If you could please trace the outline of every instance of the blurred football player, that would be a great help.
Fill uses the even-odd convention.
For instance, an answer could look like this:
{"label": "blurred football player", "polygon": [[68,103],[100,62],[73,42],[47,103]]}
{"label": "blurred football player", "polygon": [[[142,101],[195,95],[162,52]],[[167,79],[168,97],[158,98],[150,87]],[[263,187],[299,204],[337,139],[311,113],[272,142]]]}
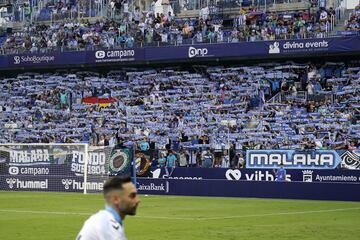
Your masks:
{"label": "blurred football player", "polygon": [[108,180],[104,185],[104,189],[103,191],[106,204],[105,209],[101,210],[97,213],[91,216],[84,224],[76,239],[77,240],[126,240],[123,223],[125,219],[126,215],[135,215],[140,200],[137,194],[136,188],[132,182],[130,177],[125,178],[121,177],[115,177]]}

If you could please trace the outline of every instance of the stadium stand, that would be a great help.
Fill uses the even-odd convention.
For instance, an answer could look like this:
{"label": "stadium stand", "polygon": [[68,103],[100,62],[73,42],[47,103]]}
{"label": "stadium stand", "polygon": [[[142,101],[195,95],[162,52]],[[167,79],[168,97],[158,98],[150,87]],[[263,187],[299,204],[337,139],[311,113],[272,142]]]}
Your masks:
{"label": "stadium stand", "polygon": [[79,17],[94,17],[98,15],[102,8],[99,7],[99,5],[103,6],[105,4],[100,4],[105,1],[84,0],[60,1],[44,1],[41,5],[42,7],[39,12],[37,18],[38,21],[57,21],[63,19],[75,19]]}
{"label": "stadium stand", "polygon": [[352,12],[346,25],[346,30],[355,31],[359,31],[360,29],[360,5],[358,5],[353,12]]}
{"label": "stadium stand", "polygon": [[[289,63],[289,64],[272,63],[253,66],[229,67],[220,66],[216,67],[197,66],[190,70],[168,69],[136,69],[112,71],[104,75],[94,72],[77,72],[73,74],[29,73],[1,79],[0,136],[1,142],[49,143],[53,142],[62,143],[84,142],[97,146],[122,146],[131,143],[150,143],[152,149],[171,149],[175,151],[186,149],[196,155],[205,149],[210,149],[217,156],[226,155],[223,151],[231,149],[229,160],[240,156],[247,149],[342,149],[358,147],[359,130],[359,113],[360,65],[350,66],[340,63],[327,63],[322,65]],[[284,39],[323,38],[331,35],[340,18],[348,17],[338,8],[319,6],[317,1],[310,2],[310,8],[282,11],[271,11],[251,5],[249,1],[243,1],[236,16],[219,17],[206,6],[184,4],[186,9],[199,11],[197,17],[180,18],[172,13],[158,13],[154,1],[145,12],[136,7],[126,9],[124,4],[119,8],[114,1],[82,0],[60,1],[17,1],[15,18],[25,24],[0,38],[1,53],[6,54],[28,52],[32,53],[56,51],[79,51],[99,49],[126,48],[204,43],[234,43],[244,41],[260,41]],[[349,17],[344,30],[358,33],[360,8],[358,6]],[[224,6],[232,7],[240,3],[229,0]],[[227,166],[219,162],[215,166]]]}
{"label": "stadium stand", "polygon": [[[68,6],[59,1],[54,19],[60,19],[60,21],[53,21],[49,24],[40,21],[35,23],[29,24],[9,35],[1,48],[3,53],[17,53],[25,51],[36,52],[42,52],[56,50],[81,50],[105,48],[130,48],[135,47],[173,45],[204,43],[213,43],[286,39],[313,38],[323,38],[331,35],[339,17],[340,13],[332,8],[326,9],[316,7],[316,11],[308,10],[301,10],[281,12],[270,12],[251,7],[241,8],[239,14],[231,19],[230,24],[225,23],[225,19],[214,17],[206,11],[200,11],[198,18],[188,18],[180,19],[171,14],[156,13],[152,10],[143,12],[136,8],[134,12],[126,14],[122,13],[121,20],[112,14],[108,19],[103,18],[90,22],[89,19],[68,17],[79,12],[77,6],[81,5],[81,1],[74,1],[72,5],[68,2]],[[40,11],[37,19],[49,19],[46,12],[50,5],[47,3],[45,8]]]}
{"label": "stadium stand", "polygon": [[139,145],[146,141],[154,149],[171,149],[176,151],[187,149],[197,153],[201,150],[210,149],[221,156],[224,149],[231,149],[232,158],[242,156],[237,154],[247,149],[343,149],[358,147],[360,111],[360,97],[358,93],[360,88],[360,67],[328,62],[324,65],[302,64],[262,64],[254,66],[228,67],[221,66],[215,67],[196,66],[192,72],[175,69],[151,69],[147,70],[131,69],[111,71],[104,75],[92,72],[79,72],[75,74],[25,73],[13,78],[3,78],[0,83],[1,89],[1,130],[0,138],[2,142],[55,142],[60,143],[87,142],[93,145],[123,146],[133,142]]}

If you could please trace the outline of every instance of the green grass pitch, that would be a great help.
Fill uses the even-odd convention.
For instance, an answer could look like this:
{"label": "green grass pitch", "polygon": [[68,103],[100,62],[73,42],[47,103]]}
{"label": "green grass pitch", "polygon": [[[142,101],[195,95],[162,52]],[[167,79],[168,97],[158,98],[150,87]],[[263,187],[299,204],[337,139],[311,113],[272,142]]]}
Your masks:
{"label": "green grass pitch", "polygon": [[[332,239],[351,240],[360,239],[360,202],[305,201],[295,200],[222,198],[194,197],[155,196],[142,196],[137,216],[125,219],[125,230],[129,240],[198,240],[203,239],[207,240],[270,239],[278,240],[283,239],[305,239],[328,240]],[[88,194],[23,192],[0,192],[0,240],[62,240],[75,238],[83,223],[91,214],[104,207],[104,203],[101,194]]]}

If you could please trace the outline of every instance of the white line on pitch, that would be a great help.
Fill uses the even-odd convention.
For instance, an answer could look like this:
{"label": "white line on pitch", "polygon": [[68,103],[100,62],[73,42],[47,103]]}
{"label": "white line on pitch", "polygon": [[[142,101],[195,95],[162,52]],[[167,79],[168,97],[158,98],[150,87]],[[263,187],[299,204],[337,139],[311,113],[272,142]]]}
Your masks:
{"label": "white line on pitch", "polygon": [[[232,219],[241,218],[262,217],[271,216],[294,215],[318,213],[336,212],[354,210],[360,210],[360,206],[355,208],[343,208],[323,210],[308,211],[288,212],[273,213],[263,214],[241,215],[237,216],[212,217],[202,218],[193,218],[179,217],[145,216],[138,216],[135,218],[146,219],[155,219],[178,220],[188,220],[192,221],[207,220],[211,220]],[[66,212],[44,211],[21,210],[7,209],[0,209],[0,212],[17,213],[43,214],[58,215],[74,215],[89,216],[92,214],[86,213]]]}
{"label": "white line on pitch", "polygon": [[68,212],[64,212],[46,211],[41,211],[23,210],[5,209],[0,209],[0,212],[17,213],[24,213],[37,214],[41,214],[58,215],[89,215],[88,213],[84,213]]}
{"label": "white line on pitch", "polygon": [[[40,214],[61,215],[74,215],[89,216],[92,214],[88,213],[84,213],[68,212],[64,212],[46,211],[41,211],[23,210],[5,209],[0,209],[0,212],[15,213],[21,213]],[[198,220],[195,218],[190,218],[172,217],[164,217],[158,216],[160,217],[152,216],[139,216],[135,218],[139,218],[158,219],[165,219],[170,220],[168,219],[177,220]]]}

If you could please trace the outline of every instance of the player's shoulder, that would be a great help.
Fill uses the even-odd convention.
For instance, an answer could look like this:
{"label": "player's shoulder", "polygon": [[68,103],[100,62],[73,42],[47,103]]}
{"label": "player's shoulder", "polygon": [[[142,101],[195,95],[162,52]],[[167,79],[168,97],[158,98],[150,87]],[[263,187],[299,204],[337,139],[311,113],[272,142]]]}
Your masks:
{"label": "player's shoulder", "polygon": [[101,210],[89,217],[89,218],[87,221],[87,222],[92,223],[100,223],[98,222],[103,223],[105,221],[109,221],[113,218],[112,215],[112,214],[105,210]]}
{"label": "player's shoulder", "polygon": [[[101,210],[89,217],[85,222],[78,236],[78,238],[82,239],[86,239],[95,240],[100,239],[99,236],[106,236],[111,233],[115,231],[122,232],[121,225],[115,221],[115,220],[111,213],[105,210]],[[113,237],[115,238],[113,239],[119,239],[117,238]]]}
{"label": "player's shoulder", "polygon": [[117,222],[113,215],[108,211],[104,210],[100,210],[95,214],[90,217],[87,221],[89,222],[89,225],[93,225],[98,227],[99,228],[115,228],[116,230],[120,228],[121,229],[122,228],[121,224]]}

